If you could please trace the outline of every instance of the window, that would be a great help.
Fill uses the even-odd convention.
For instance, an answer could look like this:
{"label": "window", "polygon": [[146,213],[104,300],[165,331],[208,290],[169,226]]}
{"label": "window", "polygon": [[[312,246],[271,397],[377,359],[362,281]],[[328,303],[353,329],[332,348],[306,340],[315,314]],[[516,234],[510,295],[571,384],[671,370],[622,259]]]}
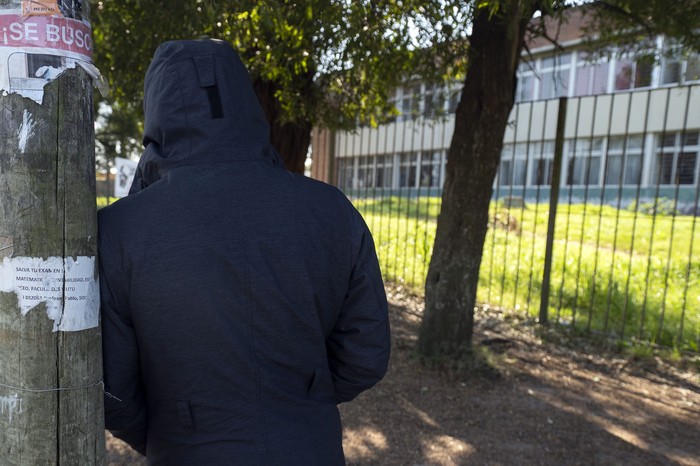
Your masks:
{"label": "window", "polygon": [[530,147],[530,154],[534,155],[533,164],[533,168],[531,174],[531,184],[536,186],[547,185],[551,185],[552,179],[552,171],[554,148],[554,141],[546,141],[542,143],[533,143]]}
{"label": "window", "polygon": [[639,185],[641,181],[643,136],[639,135],[623,137],[613,137],[608,140],[607,160],[605,174],[605,184],[608,185]]}
{"label": "window", "polygon": [[599,63],[594,63],[587,61],[588,57],[584,54],[580,54],[576,71],[575,82],[574,95],[579,96],[596,95],[606,93],[608,85],[609,63],[605,62]]}
{"label": "window", "polygon": [[443,89],[440,85],[435,85],[425,84],[424,104],[423,115],[427,118],[434,118],[443,114],[445,99],[445,94]]}
{"label": "window", "polygon": [[569,162],[567,172],[567,185],[598,185],[600,176],[600,165],[602,154],[603,143],[601,138],[590,139],[586,138],[569,141],[567,147],[567,153]]}
{"label": "window", "polygon": [[399,107],[398,109],[400,114],[398,120],[401,121],[406,121],[415,118],[419,113],[419,104],[421,96],[421,88],[420,84],[415,84],[413,85],[402,87],[402,94],[399,100]]}
{"label": "window", "polygon": [[668,134],[658,138],[656,148],[656,182],[660,184],[670,184],[691,185],[696,183],[698,153],[699,143],[698,145],[699,132],[692,132],[690,133],[682,133]]}
{"label": "window", "polygon": [[682,68],[683,63],[680,59],[674,58],[670,58],[664,60],[661,65],[660,84],[673,84],[681,82]]}
{"label": "window", "polygon": [[516,94],[516,102],[521,102],[530,101],[534,99],[535,72],[531,63],[521,63],[517,74],[518,82]]}
{"label": "window", "polygon": [[432,152],[424,152],[421,154],[420,167],[420,174],[419,187],[440,187],[441,179],[441,168],[442,152],[438,151]]}
{"label": "window", "polygon": [[700,60],[698,55],[691,55],[685,59],[677,58],[678,57],[664,59],[661,65],[660,85],[671,84],[683,84],[700,80]]}
{"label": "window", "polygon": [[380,155],[376,156],[364,156],[356,157],[357,161],[357,175],[354,188],[389,188],[392,186],[393,164],[393,156],[389,155]]}
{"label": "window", "polygon": [[700,56],[696,54],[691,56],[685,61],[686,69],[684,75],[685,82],[700,81]]}
{"label": "window", "polygon": [[376,157],[375,186],[376,188],[392,188],[393,171],[393,156],[389,155],[380,155]]}
{"label": "window", "polygon": [[643,57],[635,61],[630,58],[622,58],[617,61],[615,71],[614,90],[625,90],[637,88],[648,87],[651,85],[651,81],[653,68],[653,62],[648,58]]}
{"label": "window", "polygon": [[374,157],[368,156],[359,156],[358,159],[358,163],[357,188],[366,188],[373,187],[374,173]]}
{"label": "window", "polygon": [[524,186],[526,182],[527,156],[527,143],[520,143],[515,145],[511,144],[505,144],[502,149],[501,164],[498,176],[500,186],[508,186],[512,185],[519,186]]}
{"label": "window", "polygon": [[571,59],[571,54],[563,54],[563,55],[546,58],[541,61],[540,72],[540,99],[549,99],[568,95],[569,80]]}
{"label": "window", "polygon": [[400,162],[399,171],[399,187],[402,188],[404,187],[413,188],[417,186],[417,164],[418,158],[417,153],[405,153],[399,155]]}
{"label": "window", "polygon": [[348,190],[353,188],[353,182],[354,160],[353,158],[343,158],[338,160],[338,188],[344,191]]}

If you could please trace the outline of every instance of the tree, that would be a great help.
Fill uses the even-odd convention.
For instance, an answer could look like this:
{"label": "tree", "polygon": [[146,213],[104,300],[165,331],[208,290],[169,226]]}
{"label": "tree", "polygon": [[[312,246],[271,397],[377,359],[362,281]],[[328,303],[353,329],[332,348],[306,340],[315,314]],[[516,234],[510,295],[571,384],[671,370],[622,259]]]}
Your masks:
{"label": "tree", "polygon": [[98,110],[96,138],[97,160],[97,166],[99,170],[109,170],[116,157],[128,158],[139,151],[141,144],[136,138],[142,133],[142,128],[139,120],[134,116],[139,114],[129,107],[125,108],[118,102],[113,102],[111,106],[103,104]]}
{"label": "tree", "polygon": [[[107,104],[118,104],[124,109],[141,109],[143,75],[156,47],[164,40],[206,36],[229,41],[239,53],[248,67],[257,93],[271,126],[271,140],[291,171],[303,172],[312,127],[351,128],[359,121],[372,122],[390,111],[389,93],[409,72],[427,74],[433,70],[424,54],[416,53],[420,45],[412,31],[418,30],[426,16],[441,14],[438,8],[417,0],[379,2],[330,0],[202,1],[156,1],[127,0],[120,2],[94,2],[94,30],[97,65],[108,77],[114,93]],[[131,113],[134,119],[142,118],[140,113]]]}
{"label": "tree", "polygon": [[[457,109],[454,134],[448,153],[442,209],[438,219],[436,238],[425,287],[425,312],[420,331],[419,350],[424,357],[434,359],[463,357],[470,354],[479,270],[487,224],[493,183],[499,164],[503,138],[509,114],[513,106],[516,82],[516,73],[526,42],[526,33],[543,35],[547,21],[561,21],[566,19],[565,12],[573,6],[564,1],[503,0],[472,3],[470,46],[467,59],[467,72],[460,103]],[[589,26],[600,40],[589,42],[590,46],[609,52],[611,46],[648,52],[647,46],[658,34],[665,33],[682,46],[699,49],[700,2],[696,0],[669,3],[662,0],[609,0],[588,2],[583,8],[590,19]],[[536,12],[543,14],[536,20],[531,19]]]}

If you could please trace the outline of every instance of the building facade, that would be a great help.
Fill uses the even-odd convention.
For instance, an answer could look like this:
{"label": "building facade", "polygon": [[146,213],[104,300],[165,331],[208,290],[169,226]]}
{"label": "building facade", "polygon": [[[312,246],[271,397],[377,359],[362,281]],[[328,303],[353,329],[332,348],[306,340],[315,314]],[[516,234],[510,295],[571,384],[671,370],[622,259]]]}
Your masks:
{"label": "building facade", "polygon": [[[580,18],[563,26],[559,38],[562,49],[540,40],[531,43],[531,56],[524,58],[519,68],[516,100],[504,138],[500,169],[494,184],[494,197],[517,196],[530,201],[545,201],[551,188],[557,120],[561,97],[567,98],[560,188],[569,196],[571,202],[594,202],[627,205],[631,202],[645,202],[664,197],[675,200],[680,211],[696,211],[700,173],[700,59],[697,54],[651,61],[644,58],[620,56],[593,62],[584,50]],[[376,128],[362,127],[353,132],[315,131],[312,143],[312,176],[335,184],[350,196],[400,195],[419,196],[439,194],[444,182],[446,155],[454,130],[454,114],[460,89],[456,86],[444,88],[416,81],[398,89],[394,98],[400,114],[394,121]],[[664,38],[659,38],[656,46],[662,47]]]}

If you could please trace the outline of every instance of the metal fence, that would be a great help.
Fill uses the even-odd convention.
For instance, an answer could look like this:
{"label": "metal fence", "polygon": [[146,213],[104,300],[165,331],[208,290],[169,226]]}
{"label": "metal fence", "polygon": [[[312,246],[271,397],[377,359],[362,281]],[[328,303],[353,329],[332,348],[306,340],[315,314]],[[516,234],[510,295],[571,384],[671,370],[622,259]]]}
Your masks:
{"label": "metal fence", "polygon": [[[479,302],[508,308],[587,332],[600,332],[623,340],[636,339],[696,352],[700,343],[700,182],[700,86],[680,86],[642,91],[523,103],[515,105],[504,140],[500,169],[495,181],[477,295]],[[332,179],[356,204],[373,232],[385,279],[421,291],[432,251],[447,153],[454,126],[451,115],[442,120],[415,118],[346,133],[333,134],[323,151],[314,148],[314,161],[329,166]]]}

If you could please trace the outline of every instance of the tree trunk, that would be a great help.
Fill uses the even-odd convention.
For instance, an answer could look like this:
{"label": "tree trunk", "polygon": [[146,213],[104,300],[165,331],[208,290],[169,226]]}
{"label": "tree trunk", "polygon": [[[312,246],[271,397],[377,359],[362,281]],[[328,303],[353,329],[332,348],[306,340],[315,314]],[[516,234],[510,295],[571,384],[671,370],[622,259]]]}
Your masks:
{"label": "tree trunk", "polygon": [[420,331],[419,350],[425,358],[460,357],[471,352],[474,310],[483,245],[486,233],[493,181],[499,164],[503,137],[510,112],[513,106],[516,75],[526,29],[531,13],[525,12],[519,0],[500,2],[500,9],[491,16],[488,8],[479,9],[475,15],[470,43],[467,75],[456,115],[454,135],[449,149],[442,206],[438,221],[435,243],[425,286],[425,311]]}
{"label": "tree trunk", "polygon": [[42,105],[13,93],[1,96],[0,147],[0,462],[4,465],[95,465],[104,463],[104,430],[101,341],[98,325],[99,291],[97,287],[94,140],[91,79],[82,69],[70,69],[45,87]]}
{"label": "tree trunk", "polygon": [[312,122],[307,120],[299,122],[280,122],[277,117],[282,114],[281,106],[275,95],[277,88],[276,84],[268,81],[256,80],[253,85],[264,111],[271,130],[270,138],[271,142],[282,158],[288,170],[297,173],[304,174],[305,162],[311,140]]}

